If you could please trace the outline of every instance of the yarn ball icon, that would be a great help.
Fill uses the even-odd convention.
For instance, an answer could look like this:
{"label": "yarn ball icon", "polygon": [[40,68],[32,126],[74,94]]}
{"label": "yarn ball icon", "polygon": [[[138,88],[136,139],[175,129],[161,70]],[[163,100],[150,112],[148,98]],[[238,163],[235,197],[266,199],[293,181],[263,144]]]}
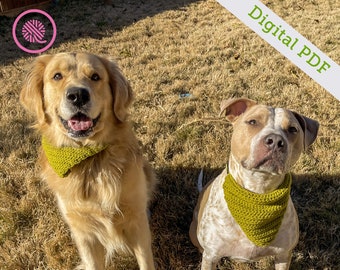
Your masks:
{"label": "yarn ball icon", "polygon": [[22,34],[25,40],[31,43],[37,43],[42,44],[47,42],[48,41],[44,40],[45,32],[46,30],[44,25],[39,20],[33,19],[26,22],[25,23],[22,28]]}

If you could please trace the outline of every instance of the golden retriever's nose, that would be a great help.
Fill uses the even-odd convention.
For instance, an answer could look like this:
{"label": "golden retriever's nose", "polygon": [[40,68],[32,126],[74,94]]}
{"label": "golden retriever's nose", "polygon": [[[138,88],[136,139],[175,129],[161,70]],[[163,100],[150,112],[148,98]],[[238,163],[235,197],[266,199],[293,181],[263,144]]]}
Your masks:
{"label": "golden retriever's nose", "polygon": [[73,105],[79,107],[83,106],[84,105],[89,102],[90,98],[90,96],[88,90],[84,88],[75,87],[71,87],[73,88],[68,89],[66,95],[67,100]]}

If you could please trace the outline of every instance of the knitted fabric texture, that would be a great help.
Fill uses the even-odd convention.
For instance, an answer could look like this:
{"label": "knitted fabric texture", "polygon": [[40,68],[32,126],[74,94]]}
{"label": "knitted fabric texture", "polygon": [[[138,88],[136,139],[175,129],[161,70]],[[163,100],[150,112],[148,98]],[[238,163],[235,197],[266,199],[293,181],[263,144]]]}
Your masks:
{"label": "knitted fabric texture", "polygon": [[258,246],[268,246],[274,239],[279,230],[284,215],[287,207],[290,193],[292,179],[290,174],[287,174],[282,184],[275,190],[269,193],[263,194],[254,193],[243,188],[236,182],[230,174],[228,174],[225,179],[223,186],[225,199],[232,215],[248,238],[251,241]]}
{"label": "knitted fabric texture", "polygon": [[48,161],[50,165],[57,174],[59,176],[63,178],[67,176],[72,168],[84,160],[90,157],[95,155],[100,152],[106,148],[106,146],[88,146],[76,148],[77,147],[56,147],[49,143],[46,138],[42,137],[42,147],[46,155]]}

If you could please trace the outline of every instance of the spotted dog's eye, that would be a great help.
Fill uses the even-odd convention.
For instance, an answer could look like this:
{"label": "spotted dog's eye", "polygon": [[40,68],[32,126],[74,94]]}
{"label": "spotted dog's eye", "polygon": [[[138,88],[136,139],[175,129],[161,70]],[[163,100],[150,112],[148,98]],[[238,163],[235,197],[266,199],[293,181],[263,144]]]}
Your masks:
{"label": "spotted dog's eye", "polygon": [[288,132],[291,133],[297,133],[298,131],[298,129],[296,127],[292,126],[288,128]]}
{"label": "spotted dog's eye", "polygon": [[249,119],[248,124],[252,125],[256,125],[257,123],[258,122],[254,119],[251,120],[250,121]]}
{"label": "spotted dog's eye", "polygon": [[59,73],[56,73],[53,77],[54,80],[58,81],[62,79],[63,78],[62,74],[58,72]]}
{"label": "spotted dog's eye", "polygon": [[91,76],[91,80],[94,81],[99,81],[100,80],[100,76],[96,73],[95,73]]}

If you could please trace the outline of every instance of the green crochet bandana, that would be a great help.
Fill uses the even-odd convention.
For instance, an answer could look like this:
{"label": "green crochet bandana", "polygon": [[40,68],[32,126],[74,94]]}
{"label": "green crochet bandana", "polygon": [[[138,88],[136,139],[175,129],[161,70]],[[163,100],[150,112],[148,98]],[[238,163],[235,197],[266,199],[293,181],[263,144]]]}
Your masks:
{"label": "green crochet bandana", "polygon": [[258,246],[268,246],[274,239],[279,230],[280,226],[288,204],[292,179],[290,174],[287,174],[282,184],[275,190],[269,193],[263,194],[254,193],[243,188],[236,182],[230,174],[228,174],[225,179],[223,186],[225,199],[232,215],[248,238],[251,241]]}
{"label": "green crochet bandana", "polygon": [[106,146],[90,146],[75,148],[77,147],[62,147],[58,148],[49,143],[46,138],[42,137],[42,147],[46,155],[48,161],[50,165],[53,169],[59,176],[63,178],[67,176],[72,168],[79,163],[84,160],[100,152],[106,148]]}

